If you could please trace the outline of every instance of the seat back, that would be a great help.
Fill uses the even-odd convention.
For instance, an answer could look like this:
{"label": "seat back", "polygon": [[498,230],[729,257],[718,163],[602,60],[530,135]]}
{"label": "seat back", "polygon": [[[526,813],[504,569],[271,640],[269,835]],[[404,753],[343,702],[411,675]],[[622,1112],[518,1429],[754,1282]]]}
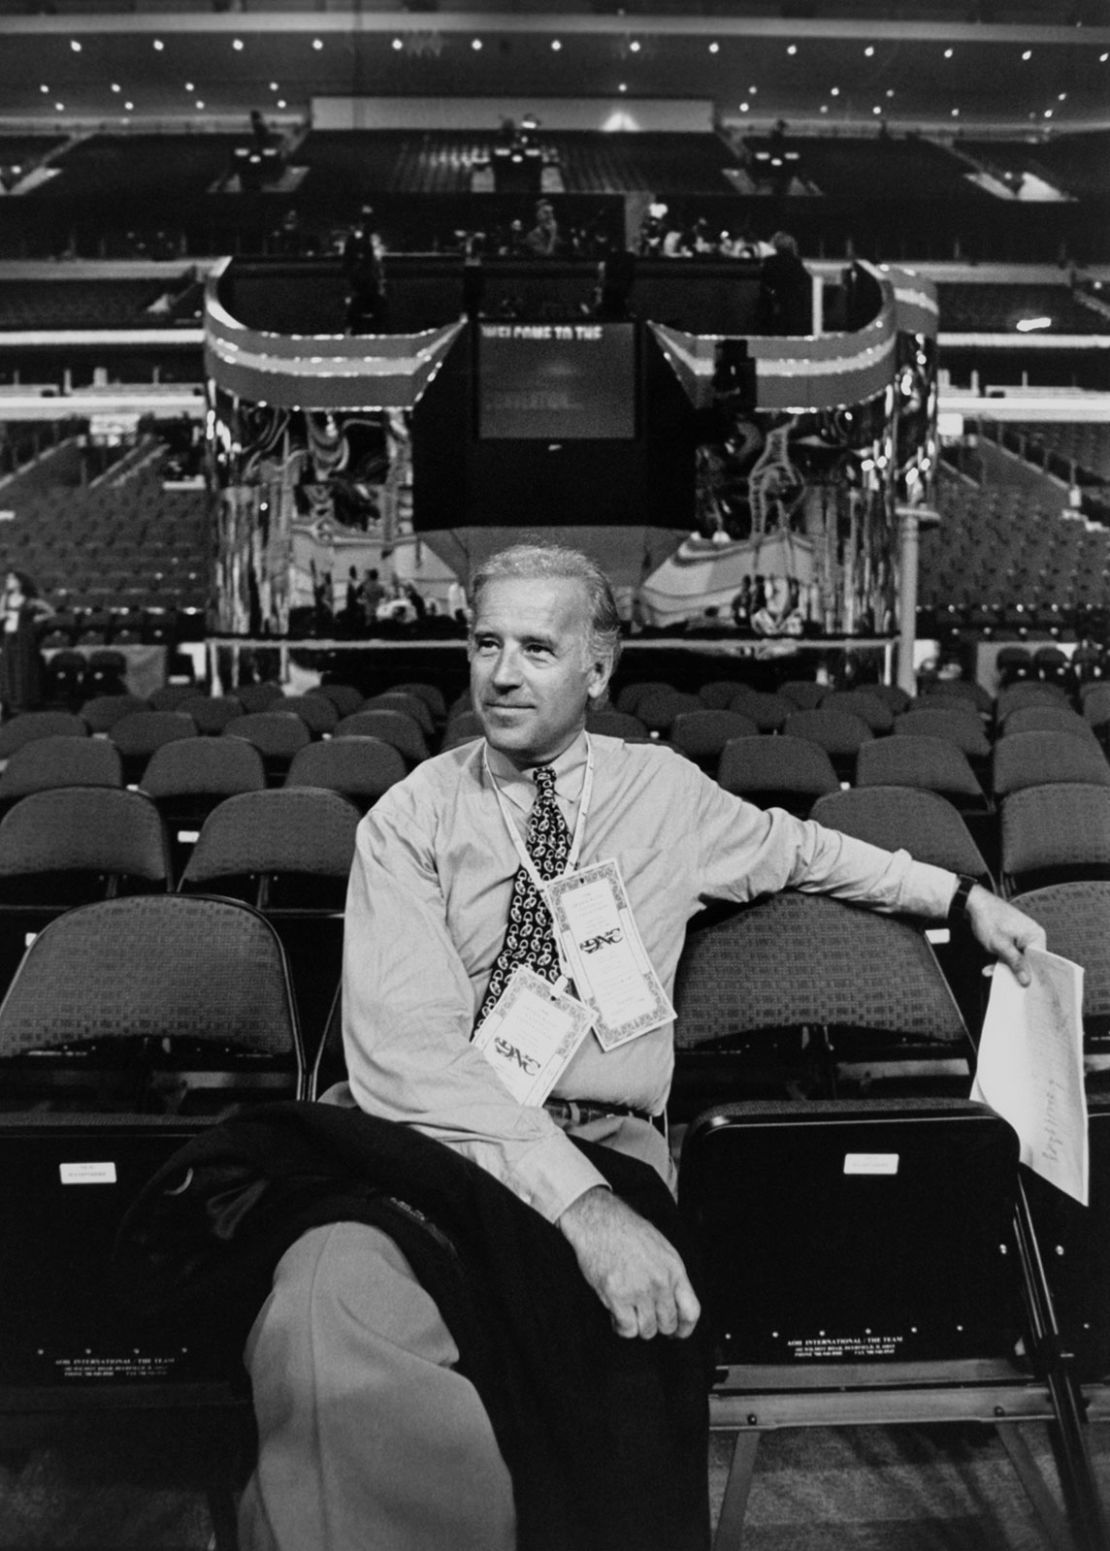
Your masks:
{"label": "seat back", "polygon": [[118,1065],[147,1074],[200,1069],[279,1076],[287,1093],[299,1096],[304,1090],[304,1063],[296,1011],[281,945],[272,927],[252,908],[231,900],[165,894],[102,901],[71,910],[49,923],[33,941],[0,1008],[0,1062],[15,1063],[30,1052],[39,1052],[34,1069],[40,1076],[49,1068],[42,1052],[53,1053],[56,1061],[88,1071]]}
{"label": "seat back", "polygon": [[1062,783],[1024,787],[1010,793],[1001,802],[1001,872],[1010,893],[1038,888],[1046,884],[1090,878],[1110,878],[1110,787],[1083,783]]}
{"label": "seat back", "polygon": [[27,743],[13,754],[0,776],[0,804],[6,805],[27,794],[52,788],[76,785],[118,787],[122,785],[122,761],[118,750],[108,740],[62,734],[49,736]]}
{"label": "seat back", "polygon": [[726,1044],[740,1036],[818,1024],[862,1031],[895,1041],[906,1038],[963,1049],[967,1036],[963,1020],[924,937],[906,922],[857,908],[823,896],[787,892],[728,913],[688,935],[675,985],[676,1047],[683,1049]]}
{"label": "seat back", "polygon": [[1110,786],[1110,764],[1095,740],[1066,731],[1027,731],[1000,738],[995,744],[992,755],[992,782],[995,795],[1000,798],[1027,786],[1075,782]]}
{"label": "seat back", "polygon": [[873,734],[881,734],[891,731],[894,718],[893,710],[878,696],[863,690],[830,691],[822,701],[819,709],[855,715],[865,722]]}
{"label": "seat back", "polygon": [[946,739],[929,736],[906,735],[868,741],[860,747],[856,763],[856,784],[861,787],[880,786],[909,786],[938,792],[956,801],[961,808],[966,804],[981,805],[985,802],[985,795],[971,768],[967,757],[957,746]]}
{"label": "seat back", "polygon": [[390,707],[361,710],[343,718],[335,729],[334,738],[355,737],[371,737],[390,744],[402,754],[410,767],[428,757],[428,746],[420,726],[406,713]]}
{"label": "seat back", "polygon": [[[284,876],[291,883],[285,894],[292,906],[295,902],[297,880],[314,879],[345,883],[351,864],[359,815],[357,809],[337,793],[314,787],[287,788],[241,793],[220,803],[207,818],[180,884],[183,891],[209,888],[218,883],[221,890],[232,881]],[[342,909],[342,892],[333,888],[329,891]],[[256,902],[267,905],[272,899],[256,897]]]}
{"label": "seat back", "polygon": [[1016,895],[1013,903],[1045,927],[1048,950],[1082,965],[1084,970],[1083,1009],[1086,1049],[1110,1050],[1110,881],[1091,880],[1057,883]]}
{"label": "seat back", "polygon": [[294,714],[302,720],[313,737],[320,737],[333,731],[339,719],[339,713],[330,698],[314,693],[304,695],[288,696],[273,701],[266,709],[272,713]]}
{"label": "seat back", "polygon": [[89,875],[102,879],[98,894],[109,888],[166,889],[169,877],[169,855],[164,827],[154,803],[140,792],[104,787],[70,787],[30,793],[15,804],[0,821],[0,896],[11,901],[48,903],[59,875]]}
{"label": "seat back", "polygon": [[267,915],[279,932],[289,963],[303,1028],[313,1050],[321,1036],[330,999],[340,974],[345,897],[361,811],[337,792],[317,787],[285,787],[230,797],[208,816],[179,883],[180,892],[215,892],[249,900]]}
{"label": "seat back", "polygon": [[946,798],[929,790],[892,786],[867,786],[829,794],[816,800],[809,816],[822,824],[892,851],[903,847],[919,860],[972,876],[991,886],[990,870],[959,811]]}
{"label": "seat back", "polygon": [[679,1174],[679,1204],[695,1231],[704,1270],[709,1318],[726,1384],[742,1367],[772,1365],[796,1372],[795,1383],[820,1386],[822,1368],[867,1370],[946,1361],[956,1364],[1010,1359],[1023,1329],[1010,1221],[1016,1180],[1017,1138],[1003,1122],[967,1102],[890,1100],[856,1104],[814,1101],[802,1104],[748,1103],[715,1106],[696,1119],[684,1137]]}
{"label": "seat back", "polygon": [[388,788],[406,777],[407,769],[403,754],[392,745],[377,738],[345,735],[326,742],[310,744],[296,753],[286,776],[285,787],[317,787],[339,793],[363,811],[370,807]]}
{"label": "seat back", "polygon": [[228,722],[245,714],[242,702],[235,696],[211,696],[194,694],[181,702],[176,708],[184,714],[191,716],[199,733],[211,736],[220,734]]}
{"label": "seat back", "polygon": [[148,712],[152,709],[148,702],[140,697],[127,693],[95,695],[80,707],[80,716],[92,733],[107,733],[116,721],[129,714]]}
{"label": "seat back", "polygon": [[87,736],[89,731],[87,724],[75,714],[64,710],[24,711],[0,727],[0,760],[8,760],[17,749],[26,743],[48,736]]}
{"label": "seat back", "polygon": [[816,797],[839,789],[839,781],[830,757],[824,749],[811,741],[783,734],[771,737],[763,735],[732,740],[722,752],[717,773],[718,783],[725,789],[762,806],[781,806],[795,813],[807,813]]}
{"label": "seat back", "polygon": [[965,710],[942,705],[935,707],[923,705],[895,717],[893,732],[897,735],[940,737],[952,743],[971,758],[986,759],[989,755],[991,746],[980,717],[971,709]]}
{"label": "seat back", "polygon": [[755,722],[736,711],[727,709],[716,710],[706,709],[681,713],[675,718],[670,731],[670,740],[674,747],[709,770],[716,771],[720,757],[726,745],[734,738],[758,736],[758,729]]}

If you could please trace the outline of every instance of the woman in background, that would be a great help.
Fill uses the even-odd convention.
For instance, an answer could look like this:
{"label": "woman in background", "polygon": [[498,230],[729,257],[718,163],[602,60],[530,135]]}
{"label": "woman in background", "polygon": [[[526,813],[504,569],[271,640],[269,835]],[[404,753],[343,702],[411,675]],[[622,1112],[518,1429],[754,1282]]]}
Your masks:
{"label": "woman in background", "polygon": [[6,573],[2,602],[3,633],[0,654],[0,702],[5,717],[40,706],[44,697],[45,664],[38,645],[38,620],[53,611],[38,595],[38,588],[27,573],[12,569]]}

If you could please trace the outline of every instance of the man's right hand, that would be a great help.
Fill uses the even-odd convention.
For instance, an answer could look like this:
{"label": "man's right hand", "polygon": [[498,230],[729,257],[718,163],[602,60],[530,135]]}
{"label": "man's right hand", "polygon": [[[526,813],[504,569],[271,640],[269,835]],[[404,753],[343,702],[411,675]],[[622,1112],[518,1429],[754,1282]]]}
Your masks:
{"label": "man's right hand", "polygon": [[650,1339],[657,1334],[686,1338],[693,1332],[700,1314],[700,1305],[677,1250],[655,1228],[604,1187],[595,1187],[576,1199],[557,1221],[574,1250],[582,1273],[609,1312],[616,1333],[622,1337]]}

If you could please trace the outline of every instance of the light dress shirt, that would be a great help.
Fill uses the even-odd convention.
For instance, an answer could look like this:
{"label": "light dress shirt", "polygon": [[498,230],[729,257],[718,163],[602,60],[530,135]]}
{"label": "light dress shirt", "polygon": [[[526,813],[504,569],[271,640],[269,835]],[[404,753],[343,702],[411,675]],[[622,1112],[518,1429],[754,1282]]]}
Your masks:
{"label": "light dress shirt", "polygon": [[[530,772],[518,770],[481,739],[420,763],[406,780],[391,787],[361,821],[346,904],[342,1027],[351,1095],[365,1111],[411,1124],[459,1150],[490,1171],[551,1221],[602,1178],[544,1110],[518,1105],[470,1040],[476,1014],[505,934],[513,880],[520,863],[490,780],[496,780],[522,839],[536,789]],[[616,858],[648,956],[670,997],[688,922],[710,899],[741,903],[786,888],[822,892],[879,909],[942,919],[958,882],[951,872],[886,851],[778,810],[763,810],[723,790],[691,762],[667,749],[591,734],[595,775],[578,865]],[[552,1090],[555,1097],[616,1103],[659,1114],[666,1104],[673,1070],[673,1025],[669,1024],[606,1053],[589,1034]],[[582,735],[554,762],[557,799],[573,833],[587,765],[587,739]]]}

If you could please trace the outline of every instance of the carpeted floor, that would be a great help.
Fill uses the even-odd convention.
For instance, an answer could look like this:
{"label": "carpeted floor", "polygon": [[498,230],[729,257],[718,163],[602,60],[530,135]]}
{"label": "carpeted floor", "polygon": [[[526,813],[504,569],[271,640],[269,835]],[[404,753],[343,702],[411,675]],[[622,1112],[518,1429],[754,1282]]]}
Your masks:
{"label": "carpeted floor", "polygon": [[[969,1426],[789,1430],[767,1435],[762,1441],[745,1526],[744,1551],[1042,1551],[1045,1546],[1030,1506],[1000,1444],[990,1430]],[[41,1449],[20,1462],[0,1463],[0,1549],[11,1551],[207,1551],[211,1529],[200,1493],[138,1484],[111,1484],[111,1459],[87,1451],[79,1458]],[[1110,1505],[1110,1425],[1091,1428],[1091,1446],[1104,1499]],[[719,1434],[712,1439],[711,1482],[715,1512],[724,1486],[732,1440]],[[1056,1481],[1047,1438],[1041,1426],[1028,1424],[1025,1434],[1052,1487]]]}

